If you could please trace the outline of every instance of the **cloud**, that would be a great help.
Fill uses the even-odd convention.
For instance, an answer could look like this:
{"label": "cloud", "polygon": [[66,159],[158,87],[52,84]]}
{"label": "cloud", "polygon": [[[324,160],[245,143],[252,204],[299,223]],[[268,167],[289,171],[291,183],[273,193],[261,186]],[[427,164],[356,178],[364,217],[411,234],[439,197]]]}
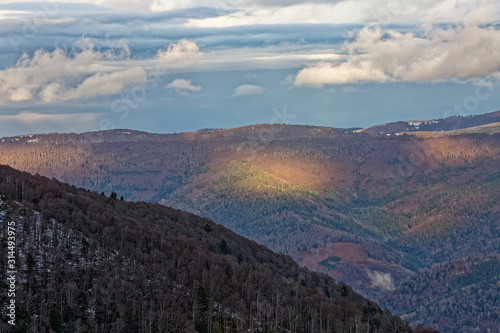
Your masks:
{"label": "cloud", "polygon": [[58,91],[60,90],[61,84],[57,83],[58,82],[54,82],[47,85],[42,89],[41,88],[40,97],[43,103],[50,103],[57,100],[58,98]]}
{"label": "cloud", "polygon": [[156,55],[158,60],[158,64],[159,68],[164,70],[171,69],[185,69],[192,66],[196,64],[196,62],[203,58],[203,54],[198,45],[194,42],[186,39],[182,39],[177,43],[170,44],[166,50],[159,50]]}
{"label": "cloud", "polygon": [[47,103],[78,99],[85,99],[116,94],[123,90],[127,85],[143,83],[147,75],[145,70],[138,66],[134,66],[130,58],[130,52],[125,44],[122,48],[104,51],[96,50],[90,40],[81,38],[70,51],[58,48],[51,52],[41,49],[36,50],[31,58],[26,53],[20,58],[15,66],[9,67],[0,72],[0,103],[29,101]]}
{"label": "cloud", "polygon": [[22,133],[27,134],[57,132],[70,132],[87,130],[90,128],[99,128],[99,117],[103,115],[96,113],[74,113],[70,114],[66,113],[54,114],[47,114],[30,111],[23,111],[14,115],[0,115],[0,133],[5,136],[16,135],[22,128]]}
{"label": "cloud", "polygon": [[119,93],[127,86],[134,84],[139,84],[143,83],[147,76],[146,71],[141,67],[132,67],[130,68],[110,73],[97,73],[87,78],[75,89],[69,91],[66,95],[68,99],[85,99],[100,96],[113,95]]}
{"label": "cloud", "polygon": [[377,288],[384,290],[390,291],[395,290],[395,286],[394,282],[390,273],[385,273],[377,271],[373,271],[367,270],[368,275],[372,281],[372,287]]}
{"label": "cloud", "polygon": [[257,85],[244,84],[235,88],[232,96],[234,97],[238,96],[249,95],[254,95],[261,94],[263,93],[263,89],[262,87]]}
{"label": "cloud", "polygon": [[202,58],[202,53],[196,43],[183,39],[176,43],[170,44],[167,49],[158,51],[154,58],[144,59],[131,58],[128,44],[123,41],[116,43],[116,47],[109,48],[104,51],[94,47],[90,39],[82,38],[76,42],[70,50],[57,47],[52,51],[41,49],[36,50],[32,56],[24,54],[15,65],[0,71],[0,104],[15,102],[51,103],[64,101],[88,99],[118,94],[131,85],[141,85],[146,81],[148,74],[147,68],[154,68],[156,74],[162,74],[165,70],[176,71],[191,69],[198,59]]}
{"label": "cloud", "polygon": [[424,0],[411,2],[396,0],[389,1],[385,0],[380,0],[300,1],[260,1],[240,0],[242,1],[224,1],[223,5],[240,10],[215,17],[189,20],[187,25],[201,27],[226,27],[242,25],[269,24],[291,24],[304,23],[308,24],[329,23],[341,24],[350,23],[355,23],[359,24],[395,22],[399,23],[430,22],[462,22],[468,20],[471,15],[488,13],[491,22],[497,20],[500,16],[500,8],[495,0],[473,0],[469,1],[443,0],[438,1]]}
{"label": "cloud", "polygon": [[167,89],[171,89],[175,90],[176,93],[184,95],[188,95],[191,92],[197,92],[203,89],[201,88],[203,87],[193,85],[190,80],[180,79],[176,79],[166,86]]}
{"label": "cloud", "polygon": [[343,50],[347,55],[344,62],[321,62],[298,71],[293,81],[295,86],[305,86],[321,88],[328,84],[345,84],[369,82],[433,82],[462,80],[493,75],[500,70],[500,30],[493,26],[482,27],[472,24],[466,24],[444,28],[427,29],[421,37],[413,33],[403,33],[393,30],[376,27],[365,27],[359,32],[354,40],[344,44]]}
{"label": "cloud", "polygon": [[[56,12],[58,16],[66,16],[69,11],[82,13],[87,18],[91,16],[95,19],[97,13],[112,13],[112,15],[99,16],[98,20],[116,16],[121,17],[132,14],[136,18],[148,23],[166,21],[172,24],[205,27],[223,27],[265,24],[329,23],[327,24],[351,23],[424,22],[456,22],[465,21],[473,13],[479,11],[488,14],[493,22],[500,17],[500,8],[496,0],[441,0],[437,1],[421,0],[412,2],[397,0],[273,0],[171,0],[167,1],[149,0],[140,1],[134,0],[119,1],[115,0],[65,0],[61,5],[50,2],[53,10],[48,13]],[[45,12],[39,8],[43,5],[33,6],[34,2],[21,3],[11,2],[0,6],[0,20],[28,16],[38,12],[38,17]]]}

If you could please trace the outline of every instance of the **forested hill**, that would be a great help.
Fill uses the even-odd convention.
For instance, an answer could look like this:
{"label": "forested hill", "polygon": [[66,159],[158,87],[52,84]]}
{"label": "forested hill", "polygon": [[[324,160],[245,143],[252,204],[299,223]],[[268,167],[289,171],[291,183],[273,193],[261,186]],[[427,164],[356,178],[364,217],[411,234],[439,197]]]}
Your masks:
{"label": "forested hill", "polygon": [[[5,166],[0,166],[0,194],[1,248],[7,249],[7,222],[16,222],[16,266],[18,273],[16,289],[16,327],[6,324],[6,313],[2,310],[1,332],[292,332],[411,332],[408,324],[355,293],[351,288],[328,277],[299,267],[290,257],[276,254],[252,241],[248,240],[209,220],[181,211],[156,204],[122,201],[114,196],[109,197],[42,177],[20,172]],[[0,277],[2,290],[6,290],[6,255],[2,255]],[[2,292],[1,304],[7,304],[7,294]]]}
{"label": "forested hill", "polygon": [[[0,139],[0,163],[34,174],[42,175],[109,195],[112,191],[128,200],[142,200],[159,203],[206,217],[277,252],[289,254],[299,264],[343,281],[367,298],[380,302],[423,269],[458,259],[500,254],[500,127],[494,113],[480,118],[453,119],[476,127],[450,131],[373,134],[366,132],[348,132],[324,127],[289,125],[255,125],[232,129],[172,134],[154,134],[128,130],[115,130],[76,134],[41,134]],[[477,306],[477,314],[469,310],[464,321],[456,321],[452,312],[429,311],[430,321],[456,323],[482,318],[484,306]],[[410,310],[399,302],[392,309],[402,314]],[[445,332],[465,331],[458,325]],[[494,331],[498,327],[493,324],[487,327]],[[483,125],[485,119],[496,122]],[[489,288],[487,284],[480,284],[479,288]],[[463,306],[474,308],[475,302]],[[436,327],[443,331],[449,326]]]}
{"label": "forested hill", "polygon": [[454,332],[494,332],[491,328],[498,327],[500,320],[499,300],[500,296],[500,255],[487,255],[453,260],[447,263],[435,264],[431,268],[422,270],[387,296],[382,302],[398,310],[407,321],[424,323],[432,327],[440,327],[447,331]]}
{"label": "forested hill", "polygon": [[410,121],[401,121],[373,126],[368,128],[359,130],[363,132],[377,134],[391,134],[405,132],[411,132],[415,133],[422,132],[434,132],[434,134],[441,132],[459,132],[463,133],[472,132],[478,132],[489,133],[494,132],[498,133],[500,124],[500,111],[485,114],[462,116],[454,116],[442,119],[437,119]]}

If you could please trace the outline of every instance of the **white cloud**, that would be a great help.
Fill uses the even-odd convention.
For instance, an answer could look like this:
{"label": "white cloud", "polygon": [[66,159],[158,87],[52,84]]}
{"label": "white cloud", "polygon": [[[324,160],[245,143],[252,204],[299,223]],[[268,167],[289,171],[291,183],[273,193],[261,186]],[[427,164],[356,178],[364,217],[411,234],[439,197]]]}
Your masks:
{"label": "white cloud", "polygon": [[235,88],[232,96],[234,97],[238,96],[249,95],[254,95],[261,94],[263,93],[263,89],[262,87],[257,85],[244,84]]}
{"label": "white cloud", "polygon": [[[101,5],[104,11],[114,7],[126,11],[142,14],[199,8],[210,8],[230,12],[219,16],[195,18],[189,19],[188,25],[202,27],[225,27],[258,24],[279,24],[320,23],[335,24],[342,23],[431,22],[455,22],[466,21],[471,15],[478,12],[487,13],[493,21],[500,19],[500,8],[496,0],[420,0],[416,1],[388,0],[241,0],[135,0],[65,0],[64,3]],[[24,10],[0,10],[0,20],[29,15],[29,11],[24,12]],[[61,12],[65,11],[63,6],[52,6]],[[31,12],[41,11],[37,6]]]}
{"label": "white cloud", "polygon": [[110,73],[97,73],[87,78],[75,89],[69,91],[66,95],[68,99],[85,99],[100,96],[113,95],[119,93],[127,86],[134,84],[139,84],[143,83],[147,76],[146,71],[141,67],[132,67],[130,68]]}
{"label": "white cloud", "polygon": [[415,82],[432,82],[456,80],[464,80],[492,75],[500,71],[500,30],[493,27],[482,27],[472,24],[466,24],[453,27],[429,29],[421,37],[411,33],[401,33],[394,30],[381,29],[377,27],[366,27],[361,30],[354,41],[345,43],[343,49],[347,54],[345,62],[322,62],[305,68],[299,71],[294,79],[294,85],[299,86],[307,86],[320,88],[328,84],[344,84],[368,82],[404,81]]}
{"label": "white cloud", "polygon": [[191,41],[184,39],[172,44],[166,50],[159,50],[154,58],[144,59],[134,59],[130,57],[130,50],[126,42],[122,41],[116,43],[115,47],[102,51],[96,48],[88,38],[82,38],[76,42],[70,50],[57,47],[52,51],[41,49],[36,50],[32,56],[25,54],[19,59],[16,65],[0,70],[0,105],[11,102],[33,102],[50,103],[63,101],[87,99],[118,94],[127,87],[135,84],[140,85],[144,83],[148,76],[148,70],[154,70],[156,74],[162,74],[165,70],[172,71],[179,71],[194,70],[193,66],[203,55],[197,44]]}
{"label": "white cloud", "polygon": [[364,61],[358,61],[355,63],[347,62],[336,65],[324,62],[305,68],[298,72],[293,82],[297,86],[308,86],[317,88],[321,88],[328,84],[336,84],[355,83],[371,81],[386,82],[387,78],[384,72],[380,69],[374,67],[370,62]]}
{"label": "white cloud", "polygon": [[172,89],[176,91],[174,92],[181,94],[186,95],[191,92],[197,92],[203,89],[201,88],[203,87],[193,85],[190,80],[180,79],[176,79],[166,86],[167,89]]}
{"label": "white cloud", "polygon": [[[278,69],[299,68],[304,66],[305,64],[317,61],[332,61],[340,58],[337,54],[332,54],[333,50],[331,45],[322,45],[315,48],[296,44],[292,45],[280,45],[257,47],[230,48],[218,50],[214,50],[204,53],[203,59],[197,62],[196,71],[202,70],[207,71],[250,70],[265,69]],[[185,70],[195,71],[192,67]]]}
{"label": "white cloud", "polygon": [[89,39],[81,39],[74,46],[72,50],[68,51],[58,48],[51,52],[41,49],[35,51],[31,58],[26,53],[20,58],[15,66],[9,67],[0,72],[0,103],[28,101],[40,101],[44,103],[77,99],[83,99],[116,94],[131,84],[140,83],[147,77],[146,72],[143,68],[133,65],[129,58],[129,51],[126,45],[122,48],[105,51],[95,50]]}
{"label": "white cloud", "polygon": [[30,90],[26,88],[22,87],[17,87],[17,89],[13,89],[9,91],[9,97],[11,101],[17,102],[29,100],[32,98],[32,94]]}
{"label": "white cloud", "polygon": [[203,53],[195,42],[186,39],[182,39],[177,43],[170,44],[166,50],[159,50],[156,56],[158,60],[158,64],[159,68],[163,70],[174,69],[185,69],[194,66],[199,60],[203,58]]}
{"label": "white cloud", "polygon": [[26,13],[24,11],[12,10],[0,10],[0,20],[15,19],[19,18],[21,16]]}
{"label": "white cloud", "polygon": [[40,97],[43,103],[50,103],[57,100],[58,98],[58,92],[61,86],[58,82],[54,82],[47,85],[42,89],[40,93]]}
{"label": "white cloud", "polygon": [[372,281],[372,287],[373,287],[389,291],[395,290],[395,285],[392,277],[390,273],[385,273],[377,271],[373,271],[373,272],[368,270],[367,273],[370,278]]}
{"label": "white cloud", "polygon": [[344,23],[379,23],[394,22],[401,23],[406,22],[410,23],[419,22],[455,22],[466,21],[473,15],[484,15],[486,12],[491,22],[500,18],[500,8],[495,0],[466,0],[458,2],[454,0],[421,0],[412,2],[397,0],[352,0],[330,1],[272,1],[266,4],[262,1],[257,2],[245,0],[236,2],[228,2],[224,5],[240,10],[221,16],[189,20],[187,26],[208,27],[224,27],[259,24],[282,24],[315,23],[335,24]]}

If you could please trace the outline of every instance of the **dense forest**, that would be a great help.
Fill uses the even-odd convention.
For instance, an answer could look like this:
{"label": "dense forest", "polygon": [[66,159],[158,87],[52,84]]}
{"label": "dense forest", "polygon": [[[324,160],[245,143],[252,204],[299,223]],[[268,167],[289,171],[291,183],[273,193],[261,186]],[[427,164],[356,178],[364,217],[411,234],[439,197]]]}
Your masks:
{"label": "dense forest", "polygon": [[[156,204],[120,200],[115,192],[107,196],[38,176],[33,176],[0,165],[0,194],[1,247],[4,254],[7,250],[7,221],[16,223],[16,240],[15,253],[18,276],[16,288],[16,326],[7,325],[6,311],[1,312],[0,332],[296,332],[412,332],[407,323],[357,294],[349,287],[326,276],[301,268],[288,256],[277,254],[254,242],[246,239],[211,221],[188,213]],[[7,259],[1,255],[0,283],[6,284]],[[8,301],[6,293],[2,291],[2,305]],[[416,332],[433,332],[420,326]]]}
{"label": "dense forest", "polygon": [[387,298],[383,299],[383,303],[392,308],[397,308],[406,320],[418,322],[434,327],[444,327],[447,331],[474,332],[487,332],[492,327],[498,326],[500,319],[500,314],[498,306],[500,298],[500,255],[492,255],[453,260],[442,264],[435,264],[431,268],[423,270],[401,285],[396,291],[390,292]]}
{"label": "dense forest", "polygon": [[[33,135],[0,139],[0,162],[30,173],[43,175],[100,192],[115,193],[124,199],[157,202],[206,217],[277,252],[287,254],[302,266],[324,273],[343,281],[368,298],[381,301],[422,269],[427,269],[436,264],[473,256],[496,255],[500,246],[500,134],[441,132],[437,135],[427,136],[388,133],[383,135],[349,132],[324,127],[281,125],[255,125],[235,129],[162,135],[125,130],[72,134]],[[485,123],[481,117],[460,119],[461,124]],[[390,308],[399,313],[407,313],[407,308]],[[454,318],[448,312],[438,317]],[[439,122],[428,126],[445,125]],[[446,331],[446,326],[435,326]]]}

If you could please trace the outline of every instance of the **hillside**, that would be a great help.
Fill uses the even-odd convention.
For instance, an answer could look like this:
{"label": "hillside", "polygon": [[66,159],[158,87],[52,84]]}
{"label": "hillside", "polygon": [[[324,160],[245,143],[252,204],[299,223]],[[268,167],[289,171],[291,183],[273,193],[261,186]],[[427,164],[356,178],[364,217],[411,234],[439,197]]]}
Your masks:
{"label": "hillside", "polygon": [[[487,129],[485,126],[500,122],[500,111],[496,111],[488,114],[463,116],[454,116],[442,119],[437,119],[413,121],[401,121],[385,124],[373,126],[365,129],[361,129],[356,131],[374,134],[391,134],[405,132],[409,133],[428,132],[449,132],[458,131],[475,127],[478,132],[481,129]],[[498,129],[499,123],[494,126]]]}
{"label": "hillside", "polygon": [[[299,264],[346,282],[367,297],[380,301],[418,272],[435,264],[468,257],[497,254],[500,247],[500,134],[494,132],[432,132],[440,135],[419,135],[426,132],[413,132],[409,135],[378,135],[365,132],[347,132],[324,127],[281,125],[255,125],[235,129],[161,135],[125,130],[118,130],[77,134],[50,134],[0,139],[0,162],[28,172],[44,175],[107,194],[114,192],[126,199],[158,202],[207,217],[278,252],[289,254]],[[459,122],[476,126],[478,121],[465,118]],[[494,122],[495,113],[483,116]]]}
{"label": "hillside", "polygon": [[[17,278],[15,291],[16,327],[8,325],[6,312],[1,312],[1,332],[286,332],[336,332],[354,329],[358,332],[412,332],[407,324],[354,292],[344,284],[337,284],[330,278],[299,267],[289,257],[277,254],[206,219],[156,204],[126,202],[41,177],[19,172],[0,165],[0,213],[2,250],[12,246],[7,242],[8,226],[15,222],[15,251]],[[7,262],[5,254],[0,261],[2,290],[7,290]],[[10,302],[10,296],[2,292],[2,305]]]}
{"label": "hillside", "polygon": [[498,310],[498,300],[500,296],[500,255],[495,255],[453,260],[447,263],[434,265],[430,268],[423,270],[401,285],[396,291],[392,292],[382,301],[390,308],[397,308],[400,314],[407,320],[414,323],[422,323],[435,327],[442,327],[445,331],[476,332],[486,332],[500,322],[500,314]]}

